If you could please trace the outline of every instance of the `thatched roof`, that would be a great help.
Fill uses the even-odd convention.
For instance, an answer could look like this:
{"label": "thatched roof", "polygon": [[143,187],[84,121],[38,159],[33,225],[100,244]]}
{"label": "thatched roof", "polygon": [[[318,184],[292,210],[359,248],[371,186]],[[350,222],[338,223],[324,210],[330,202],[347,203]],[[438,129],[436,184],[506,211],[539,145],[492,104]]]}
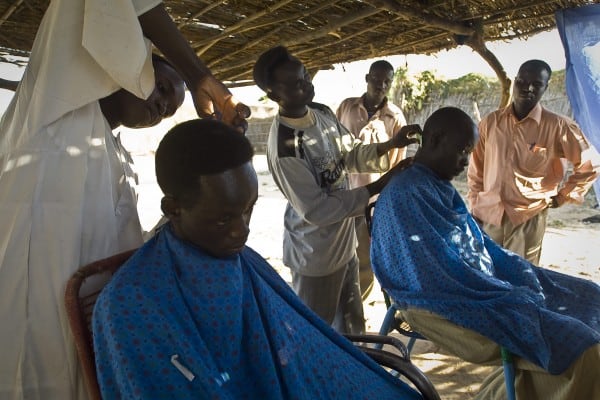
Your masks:
{"label": "thatched roof", "polygon": [[[220,79],[239,85],[251,81],[251,68],[258,54],[276,44],[284,44],[303,60],[311,72],[329,68],[332,64],[388,55],[433,52],[454,47],[467,40],[472,47],[487,41],[525,37],[555,27],[554,12],[558,9],[593,3],[599,1],[483,0],[301,0],[164,0],[166,8],[199,55]],[[0,48],[5,54],[27,55],[48,0],[0,0]]]}

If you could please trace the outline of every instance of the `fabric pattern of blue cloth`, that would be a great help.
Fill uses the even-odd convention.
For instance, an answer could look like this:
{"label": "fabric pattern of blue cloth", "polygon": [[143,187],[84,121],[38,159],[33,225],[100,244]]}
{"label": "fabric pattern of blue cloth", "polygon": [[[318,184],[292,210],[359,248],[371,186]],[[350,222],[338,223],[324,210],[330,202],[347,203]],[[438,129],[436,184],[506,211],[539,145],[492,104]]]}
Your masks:
{"label": "fabric pattern of blue cloth", "polygon": [[427,167],[416,163],[392,179],[378,198],[373,219],[372,246],[371,255],[374,271],[381,285],[401,308],[414,307],[429,310],[454,323],[482,334],[519,356],[528,360],[555,374],[561,373],[587,348],[600,341],[600,286],[593,282],[572,277],[535,266],[519,256],[500,247],[479,229],[460,195],[449,181],[440,179]]}
{"label": "fabric pattern of blue cloth", "polygon": [[[566,64],[566,84],[567,94],[573,110],[573,116],[590,142],[595,148],[600,150],[600,115],[597,111],[600,106],[600,4],[591,4],[586,6],[560,10],[556,11],[556,23],[565,52]],[[600,197],[600,180],[595,180],[594,185],[596,196]]]}
{"label": "fabric pattern of blue cloth", "polygon": [[172,398],[185,399],[420,399],[420,395],[384,370],[344,338],[335,332],[308,309],[263,258],[246,246],[239,255],[226,259],[213,258],[201,250],[176,238],[167,225],[132,256],[101,293],[95,307],[93,319],[94,343],[99,382],[103,398],[152,399]]}

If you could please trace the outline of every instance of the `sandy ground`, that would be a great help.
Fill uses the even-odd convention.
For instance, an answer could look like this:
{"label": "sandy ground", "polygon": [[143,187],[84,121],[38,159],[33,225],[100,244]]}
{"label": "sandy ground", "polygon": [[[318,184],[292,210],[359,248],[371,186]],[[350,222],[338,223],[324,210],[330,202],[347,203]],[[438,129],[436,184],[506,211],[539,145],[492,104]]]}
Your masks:
{"label": "sandy ground", "polygon": [[[586,224],[582,222],[583,218],[594,216],[600,217],[600,210],[585,206],[568,206],[550,210],[549,219],[540,265],[565,273],[600,282],[600,223]],[[289,271],[282,263],[282,245],[283,215],[286,202],[271,178],[267,168],[265,156],[259,155],[253,160],[259,179],[259,199],[255,207],[251,223],[251,232],[248,244],[264,256],[286,281],[291,282]],[[417,341],[412,353],[412,361],[423,370],[435,385],[444,400],[469,399],[477,392],[479,385],[485,376],[490,373],[493,367],[480,366],[468,363],[445,353],[428,341]],[[150,229],[160,217],[159,205],[161,194],[154,180],[153,155],[133,156],[140,179],[140,190],[139,207],[144,229]],[[380,288],[376,285],[364,304],[368,332],[378,332],[386,309]],[[464,189],[463,183],[457,182],[460,191]]]}

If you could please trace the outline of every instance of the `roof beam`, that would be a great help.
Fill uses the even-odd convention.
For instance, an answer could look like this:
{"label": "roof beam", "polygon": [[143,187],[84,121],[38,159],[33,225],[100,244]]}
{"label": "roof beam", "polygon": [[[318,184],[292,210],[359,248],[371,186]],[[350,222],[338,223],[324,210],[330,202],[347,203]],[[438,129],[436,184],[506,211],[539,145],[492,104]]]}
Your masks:
{"label": "roof beam", "polygon": [[0,17],[0,26],[6,22],[10,17],[23,1],[24,0],[16,0],[12,5],[8,7],[4,14]]}
{"label": "roof beam", "polygon": [[493,21],[497,19],[506,19],[507,14],[526,9],[542,5],[548,4],[548,0],[537,0],[535,1],[530,1],[524,4],[516,6],[505,8],[501,10],[496,10],[498,11],[496,14],[490,15],[491,16],[485,20]]}
{"label": "roof beam", "polygon": [[217,57],[206,64],[212,70],[216,65],[221,63],[228,59],[257,45],[264,41],[266,37],[271,37],[287,27],[286,25],[281,24],[270,31],[264,34],[252,41],[246,44],[237,50],[226,55],[222,57]]}
{"label": "roof beam", "polygon": [[353,23],[357,21],[378,13],[382,11],[376,8],[367,8],[356,13],[352,13],[345,17],[337,19],[311,32],[293,39],[283,41],[283,44],[287,46],[291,46],[303,43],[307,43],[313,40],[323,37],[336,30],[342,27]]}
{"label": "roof beam", "polygon": [[254,40],[246,44],[241,48],[222,57],[218,57],[208,62],[207,64],[211,69],[217,64],[221,63],[235,55],[247,50],[252,47],[253,47],[262,42],[267,38],[276,34],[287,27],[286,22],[292,21],[296,21],[300,19],[317,13],[324,9],[332,6],[336,2],[327,2],[315,7],[293,14],[290,16],[270,21],[260,24],[254,25],[239,29],[236,33],[240,33],[269,26],[275,25],[275,27],[266,33],[262,33]]}
{"label": "roof beam", "polygon": [[[331,64],[322,60],[320,65],[318,61],[314,61],[307,60],[304,64],[307,69],[312,70],[317,70],[324,69],[325,65],[329,66]],[[329,43],[305,48],[292,52],[295,56],[303,53],[309,52],[317,48],[322,48],[331,45],[337,44],[340,42],[336,41]],[[246,76],[252,73],[252,66],[243,70],[231,76],[230,80],[235,81],[236,78]],[[382,52],[378,54],[380,56],[399,54],[405,47],[403,46]],[[429,38],[427,38],[426,41],[439,39],[448,35],[447,31]],[[350,49],[354,50],[357,48],[362,48],[362,45],[358,45]],[[412,43],[418,43],[424,41],[420,39]],[[348,62],[357,61],[355,60],[348,60]],[[243,67],[242,65],[237,67]]]}
{"label": "roof beam", "polygon": [[337,1],[328,1],[330,2],[325,2],[316,7],[298,12],[289,16],[286,16],[275,20],[267,21],[263,23],[250,26],[240,29],[235,33],[240,33],[255,29],[258,29],[267,26],[283,24],[290,21],[296,21],[300,19],[314,15],[318,13],[322,10],[330,7],[336,4]]}
{"label": "roof beam", "polygon": [[393,23],[401,19],[401,17],[397,17],[388,22],[382,23],[372,26],[370,26],[362,30],[360,30],[336,40],[326,43],[319,44],[305,48],[295,53],[298,54],[302,54],[314,50],[318,48],[322,48],[327,47],[333,45],[337,45],[350,40],[367,32],[372,31],[376,31],[380,27]]}
{"label": "roof beam", "polygon": [[[380,10],[373,8],[369,8],[357,13],[350,14],[346,17],[338,19],[334,22],[325,25],[314,31],[291,40],[283,40],[281,44],[285,46],[290,47],[295,45],[309,42],[312,40],[323,37],[329,34],[330,32],[361,19],[380,12]],[[216,74],[242,67],[252,63],[256,60],[256,56],[253,55],[235,63],[230,63],[226,66],[213,68],[212,71]]]}
{"label": "roof beam", "polygon": [[192,24],[193,20],[204,14],[217,7],[226,2],[228,0],[218,0],[220,1],[215,1],[193,15],[184,21],[179,24],[178,25],[179,30],[180,29],[188,25]]}
{"label": "roof beam", "polygon": [[[523,34],[512,34],[514,35],[510,35],[498,37],[490,37],[489,36],[488,41],[504,41],[516,39],[523,38]],[[547,31],[550,29],[547,27],[541,27],[539,28],[530,30],[527,34],[527,35],[532,36],[536,34],[542,32]]]}
{"label": "roof beam", "polygon": [[288,4],[295,0],[283,0],[278,3],[272,6],[266,8],[256,13],[241,20],[237,23],[226,28],[219,34],[210,38],[206,41],[200,41],[193,47],[196,48],[207,42],[203,47],[196,51],[196,55],[200,56],[206,52],[212,46],[220,41],[220,40],[229,36],[240,28],[248,25],[255,20],[264,16]]}
{"label": "roof beam", "polygon": [[455,22],[444,19],[432,14],[426,13],[413,7],[407,7],[399,4],[392,0],[366,0],[371,4],[387,10],[391,12],[422,23],[426,25],[437,27],[456,34],[465,35],[470,35],[474,33],[474,29],[460,22]]}

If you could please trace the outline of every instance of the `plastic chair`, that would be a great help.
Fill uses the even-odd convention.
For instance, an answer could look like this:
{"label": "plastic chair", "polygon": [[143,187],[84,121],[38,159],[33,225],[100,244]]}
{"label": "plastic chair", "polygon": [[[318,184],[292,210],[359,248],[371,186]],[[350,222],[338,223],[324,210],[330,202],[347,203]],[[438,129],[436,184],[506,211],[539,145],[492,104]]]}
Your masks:
{"label": "plastic chair", "polygon": [[[352,341],[358,347],[380,365],[389,369],[406,378],[422,395],[425,400],[440,400],[440,396],[431,382],[422,371],[412,364],[408,350],[400,340],[391,336],[373,335],[352,335],[346,334],[345,337]],[[394,347],[400,353],[398,354],[382,349],[382,345],[389,345]],[[376,347],[367,347],[365,343],[375,344]]]}
{"label": "plastic chair", "polygon": [[[388,294],[382,289],[385,303],[387,307],[387,311],[379,331],[379,335],[387,335],[394,330],[409,338],[407,346],[406,345],[409,356],[417,338],[427,340],[426,338],[411,329],[409,324],[398,316],[397,311],[399,310],[398,306],[391,301]],[[515,376],[514,365],[511,352],[501,346],[501,357],[507,395],[507,400],[516,400],[515,385]],[[365,210],[365,217],[369,234],[370,235],[372,231],[372,218],[374,209],[376,202],[369,203]]]}
{"label": "plastic chair", "polygon": [[[89,264],[78,269],[67,282],[65,294],[65,305],[71,331],[73,335],[76,349],[86,384],[90,400],[101,400],[100,390],[97,381],[93,347],[91,323],[93,308],[99,293],[104,286],[110,279],[116,270],[134,253],[135,249],[133,249]],[[89,277],[92,289],[84,287]]]}

